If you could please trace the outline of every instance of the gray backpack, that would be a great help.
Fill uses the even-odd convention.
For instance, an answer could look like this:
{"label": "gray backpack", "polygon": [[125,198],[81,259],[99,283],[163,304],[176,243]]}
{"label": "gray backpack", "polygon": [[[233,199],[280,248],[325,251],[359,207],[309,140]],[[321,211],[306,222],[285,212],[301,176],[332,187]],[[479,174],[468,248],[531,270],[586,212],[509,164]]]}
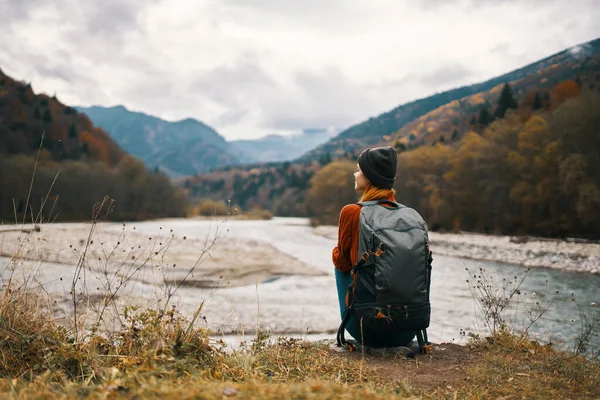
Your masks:
{"label": "gray backpack", "polygon": [[346,296],[347,309],[337,335],[338,346],[348,345],[344,338],[345,327],[351,315],[356,315],[364,329],[383,334],[415,331],[419,347],[418,352],[430,351],[426,330],[430,321],[430,288],[432,255],[429,249],[427,225],[418,212],[411,208],[388,200],[376,200],[357,204],[362,205],[359,221],[359,261],[352,269],[353,279]]}

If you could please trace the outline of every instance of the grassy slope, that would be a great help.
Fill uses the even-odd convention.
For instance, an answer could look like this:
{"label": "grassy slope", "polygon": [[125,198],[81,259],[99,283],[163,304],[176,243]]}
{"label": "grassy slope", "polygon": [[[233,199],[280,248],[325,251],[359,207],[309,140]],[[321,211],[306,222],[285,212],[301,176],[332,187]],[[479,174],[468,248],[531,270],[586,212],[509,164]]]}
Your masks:
{"label": "grassy slope", "polygon": [[96,376],[85,379],[67,379],[58,372],[50,372],[34,376],[30,379],[17,378],[0,383],[0,393],[11,394],[16,397],[73,398],[88,396],[95,398],[133,398],[137,395],[143,398],[209,398],[233,396],[237,398],[340,398],[375,399],[402,398],[408,396],[439,398],[482,398],[588,398],[600,396],[600,365],[569,354],[559,352],[530,340],[506,334],[499,334],[482,343],[465,346],[449,344],[434,347],[433,353],[414,360],[389,357],[379,358],[353,353],[337,353],[323,346],[309,343],[282,342],[254,350],[250,349],[221,357],[213,366],[201,368],[185,368],[186,358],[171,360],[151,352],[132,366],[100,368]]}
{"label": "grassy slope", "polygon": [[89,333],[85,339],[74,340],[72,331],[55,325],[42,300],[9,284],[0,296],[0,378],[0,393],[15,398],[209,398],[234,396],[238,398],[340,398],[383,399],[409,396],[439,398],[521,397],[552,398],[587,398],[600,396],[600,363],[555,350],[550,346],[505,332],[461,346],[450,343],[434,345],[432,353],[420,356],[415,360],[392,356],[369,356],[356,352],[338,352],[326,345],[290,339],[269,340],[264,334],[237,350],[226,352],[208,338],[208,331],[194,328],[174,310],[162,315],[153,311],[127,310],[123,328],[116,335]]}

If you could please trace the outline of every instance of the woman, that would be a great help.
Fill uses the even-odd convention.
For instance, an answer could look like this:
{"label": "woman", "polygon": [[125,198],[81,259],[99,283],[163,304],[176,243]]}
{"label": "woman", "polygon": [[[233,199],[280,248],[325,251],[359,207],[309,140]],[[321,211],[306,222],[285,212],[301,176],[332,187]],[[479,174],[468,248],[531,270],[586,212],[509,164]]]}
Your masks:
{"label": "woman", "polygon": [[[397,153],[391,146],[365,149],[358,157],[357,170],[354,174],[355,180],[355,190],[362,193],[360,202],[373,200],[384,199],[395,201],[393,185],[395,180],[397,165]],[[342,317],[347,308],[345,300],[347,290],[353,279],[351,272],[352,268],[358,261],[359,219],[361,206],[357,204],[348,204],[340,211],[339,223],[338,244],[333,250],[332,256],[335,267],[335,273],[340,309]],[[411,331],[398,334],[383,335],[360,328],[356,315],[353,315],[346,326],[348,333],[359,342],[369,347],[387,347],[406,346],[414,339],[415,333]]]}

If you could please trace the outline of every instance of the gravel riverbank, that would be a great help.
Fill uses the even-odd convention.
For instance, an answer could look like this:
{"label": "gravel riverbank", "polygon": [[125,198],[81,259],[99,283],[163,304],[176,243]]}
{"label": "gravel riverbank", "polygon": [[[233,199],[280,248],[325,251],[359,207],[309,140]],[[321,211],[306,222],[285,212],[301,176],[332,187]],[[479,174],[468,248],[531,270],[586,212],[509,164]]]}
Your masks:
{"label": "gravel riverbank", "polygon": [[183,281],[188,286],[209,288],[243,286],[287,275],[323,276],[327,274],[314,267],[276,249],[267,243],[244,237],[226,236],[226,225],[219,233],[216,222],[212,227],[205,221],[195,235],[186,236],[158,227],[150,233],[136,230],[135,224],[126,225],[112,222],[98,223],[90,237],[91,223],[62,223],[44,224],[35,228],[31,226],[0,226],[0,257],[6,257],[76,266],[85,252],[86,268],[101,274],[107,270],[117,275],[128,276],[134,271],[149,272],[143,280],[147,283],[166,280],[176,283]]}
{"label": "gravel riverbank", "polygon": [[[434,254],[463,258],[496,262],[535,268],[550,268],[596,274],[600,274],[600,243],[581,243],[569,241],[529,237],[518,237],[478,234],[472,233],[445,233],[429,232],[430,246]],[[319,226],[314,229],[314,233],[332,239],[337,239],[337,226]]]}

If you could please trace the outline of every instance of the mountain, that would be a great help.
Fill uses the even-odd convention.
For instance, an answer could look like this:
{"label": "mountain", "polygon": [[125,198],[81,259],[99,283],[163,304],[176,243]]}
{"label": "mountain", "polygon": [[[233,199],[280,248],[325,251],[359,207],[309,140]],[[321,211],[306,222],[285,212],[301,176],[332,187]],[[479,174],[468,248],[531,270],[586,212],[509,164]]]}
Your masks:
{"label": "mountain", "polygon": [[35,154],[40,146],[48,151],[54,161],[86,159],[101,161],[109,166],[117,164],[126,154],[119,146],[107,133],[93,125],[89,118],[70,107],[61,103],[55,96],[51,97],[44,94],[35,94],[30,83],[16,80],[6,75],[0,69],[0,154],[11,155],[21,154],[28,155]]}
{"label": "mountain", "polygon": [[442,106],[465,97],[488,91],[507,82],[512,82],[527,79],[536,86],[540,85],[548,87],[557,82],[573,77],[583,71],[593,69],[600,55],[600,38],[589,42],[575,46],[524,67],[484,82],[458,88],[407,103],[399,106],[389,111],[343,130],[339,135],[309,152],[298,159],[301,163],[317,160],[325,156],[334,158],[348,154],[354,155],[362,149],[389,140],[384,137],[396,133],[408,123]]}
{"label": "mountain", "polygon": [[[402,105],[389,112],[347,129],[331,140],[291,162],[228,167],[210,174],[199,175],[185,180],[184,185],[192,197],[207,197],[217,200],[229,199],[242,207],[260,207],[270,209],[275,215],[304,216],[311,215],[306,206],[307,194],[312,176],[332,160],[348,157],[354,164],[358,152],[368,146],[383,144],[394,145],[398,151],[409,153],[420,148],[428,148],[437,143],[446,143],[450,149],[459,146],[461,139],[470,133],[483,134],[495,118],[500,125],[503,120],[502,116],[495,117],[506,83],[512,93],[511,108],[506,114],[524,123],[532,116],[545,113],[544,118],[554,118],[553,113],[570,98],[578,98],[582,92],[600,90],[600,40],[596,40],[564,51],[522,68],[486,82],[463,87]],[[415,181],[417,185],[424,185],[423,181]],[[409,205],[419,206],[408,201]]]}
{"label": "mountain", "polygon": [[159,118],[139,112],[130,111],[123,106],[105,107],[93,106],[91,107],[76,107],[77,110],[89,116],[93,122],[108,132],[126,151],[143,160],[146,165],[151,168],[157,167],[162,171],[173,177],[190,175],[207,172],[213,169],[229,165],[249,162],[254,160],[241,150],[228,142],[212,128],[197,120],[189,118],[174,122],[169,122]]}
{"label": "mountain", "polygon": [[239,149],[251,155],[258,162],[287,161],[296,159],[311,150],[335,136],[338,131],[323,129],[304,129],[301,133],[287,136],[279,135],[269,135],[258,139],[250,140],[235,140],[230,142]]}
{"label": "mountain", "polygon": [[13,79],[0,70],[0,224],[20,222],[71,221],[88,220],[92,218],[116,220],[135,220],[164,217],[180,217],[184,215],[187,200],[181,188],[177,187],[162,173],[149,172],[141,161],[129,155],[103,130],[93,125],[89,118],[72,107],[62,103],[54,96],[34,93],[30,83]]}

